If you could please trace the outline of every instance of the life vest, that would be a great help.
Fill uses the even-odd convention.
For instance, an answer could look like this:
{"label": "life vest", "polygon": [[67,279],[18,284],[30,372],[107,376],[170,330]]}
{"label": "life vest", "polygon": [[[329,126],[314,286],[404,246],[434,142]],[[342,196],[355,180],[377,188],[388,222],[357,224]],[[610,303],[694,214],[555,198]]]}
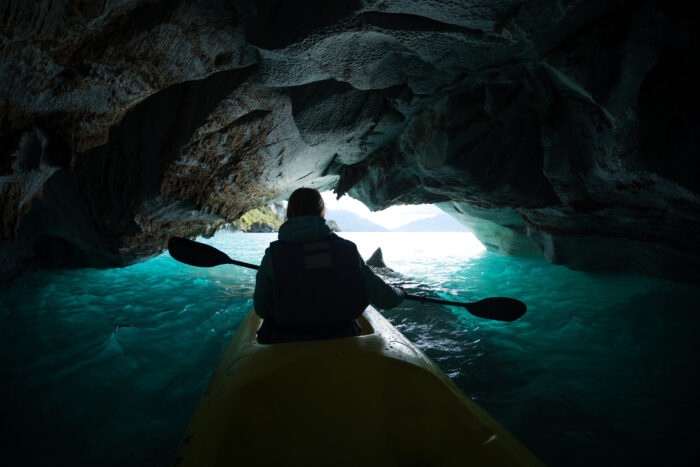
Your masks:
{"label": "life vest", "polygon": [[272,323],[280,327],[300,329],[312,329],[341,327],[346,326],[361,315],[369,303],[366,297],[362,275],[363,262],[354,243],[343,239],[331,233],[327,238],[319,241],[303,243],[296,243],[277,241],[271,243],[270,248],[274,274],[274,303]]}

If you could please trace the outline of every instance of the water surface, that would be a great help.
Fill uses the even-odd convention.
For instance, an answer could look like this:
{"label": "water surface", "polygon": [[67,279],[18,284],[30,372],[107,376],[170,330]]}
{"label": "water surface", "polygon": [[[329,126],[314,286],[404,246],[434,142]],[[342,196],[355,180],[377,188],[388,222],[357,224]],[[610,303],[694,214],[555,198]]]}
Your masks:
{"label": "water surface", "polygon": [[[350,233],[365,258],[381,245],[386,263],[404,276],[389,279],[407,286],[411,293],[434,293],[453,300],[471,301],[490,296],[512,296],[528,303],[528,313],[515,323],[496,323],[473,317],[462,309],[408,302],[383,314],[434,360],[464,392],[477,401],[549,465],[691,465],[697,458],[698,379],[697,374],[699,287],[637,276],[587,274],[548,264],[541,257],[507,258],[487,253],[473,244],[470,234]],[[165,254],[147,262],[120,269],[34,272],[0,286],[0,434],[5,455],[2,465],[168,465],[189,418],[219,356],[253,302],[254,271],[229,266],[201,269],[181,265]],[[257,264],[274,234],[221,233],[209,241],[237,259]]]}

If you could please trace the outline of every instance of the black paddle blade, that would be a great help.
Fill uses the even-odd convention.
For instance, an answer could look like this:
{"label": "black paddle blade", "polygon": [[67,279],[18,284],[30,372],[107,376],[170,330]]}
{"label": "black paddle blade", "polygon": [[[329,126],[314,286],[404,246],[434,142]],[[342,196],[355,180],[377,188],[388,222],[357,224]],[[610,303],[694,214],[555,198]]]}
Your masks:
{"label": "black paddle blade", "polygon": [[522,302],[513,298],[501,297],[489,297],[476,302],[462,305],[472,314],[482,318],[510,322],[516,320],[526,313],[527,306]]}
{"label": "black paddle blade", "polygon": [[201,267],[210,267],[219,265],[232,263],[232,260],[226,254],[211,246],[183,238],[177,237],[172,237],[168,243],[168,249],[171,256],[178,261],[189,265]]}

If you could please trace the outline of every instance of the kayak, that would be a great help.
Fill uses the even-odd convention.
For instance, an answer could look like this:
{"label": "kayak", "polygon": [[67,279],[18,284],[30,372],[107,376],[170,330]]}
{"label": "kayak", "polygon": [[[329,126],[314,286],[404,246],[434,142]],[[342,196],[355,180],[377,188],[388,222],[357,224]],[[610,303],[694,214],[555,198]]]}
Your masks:
{"label": "kayak", "polygon": [[359,319],[362,330],[361,336],[338,339],[263,345],[257,342],[256,333],[262,320],[251,310],[223,354],[194,413],[176,455],[176,466],[459,466],[472,465],[495,466],[542,466],[541,462],[479,406],[461,392],[431,360],[375,310],[369,307]]}

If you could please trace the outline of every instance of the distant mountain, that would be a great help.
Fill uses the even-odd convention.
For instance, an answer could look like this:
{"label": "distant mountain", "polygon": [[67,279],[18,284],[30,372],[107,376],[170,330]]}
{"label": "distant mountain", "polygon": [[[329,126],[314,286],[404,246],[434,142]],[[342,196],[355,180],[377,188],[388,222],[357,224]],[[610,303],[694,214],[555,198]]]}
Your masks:
{"label": "distant mountain", "polygon": [[336,222],[342,232],[386,232],[389,230],[349,211],[341,210],[328,210],[326,213],[325,218]]}
{"label": "distant mountain", "polygon": [[469,232],[470,230],[465,226],[447,214],[438,214],[438,215],[430,218],[417,220],[394,229],[392,229],[392,232]]}

